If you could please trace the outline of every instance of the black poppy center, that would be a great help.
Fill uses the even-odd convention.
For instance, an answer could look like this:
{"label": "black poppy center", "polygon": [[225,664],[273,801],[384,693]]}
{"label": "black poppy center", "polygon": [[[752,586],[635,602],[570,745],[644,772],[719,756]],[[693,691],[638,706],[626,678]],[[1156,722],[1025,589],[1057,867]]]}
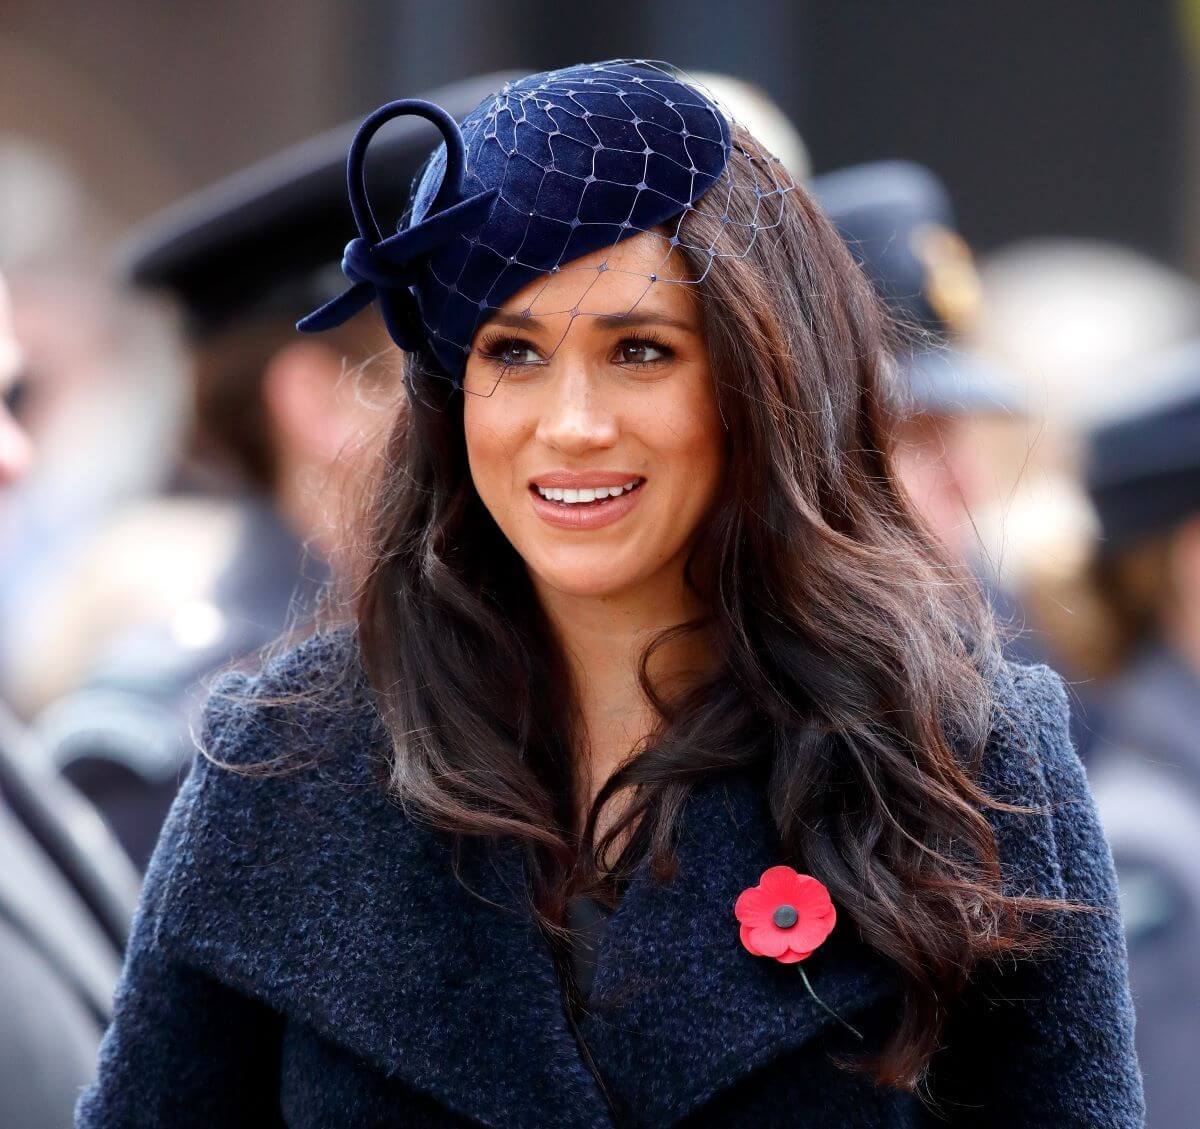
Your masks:
{"label": "black poppy center", "polygon": [[798,919],[798,913],[795,907],[789,904],[783,904],[776,908],[773,914],[773,922],[777,927],[785,929],[794,926]]}

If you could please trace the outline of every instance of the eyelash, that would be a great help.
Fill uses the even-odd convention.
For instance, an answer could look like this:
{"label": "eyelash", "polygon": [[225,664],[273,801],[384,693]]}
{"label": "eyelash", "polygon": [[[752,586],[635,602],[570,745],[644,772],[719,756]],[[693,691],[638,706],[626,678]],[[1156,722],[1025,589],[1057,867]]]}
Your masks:
{"label": "eyelash", "polygon": [[[512,335],[496,334],[484,337],[479,346],[479,357],[489,363],[505,369],[531,368],[546,362],[533,362],[511,363],[503,359],[505,353],[520,348],[526,348],[536,352],[536,347],[526,339]],[[662,355],[655,360],[639,362],[617,362],[628,368],[649,369],[665,363],[674,358],[676,352],[665,340],[650,332],[643,332],[638,335],[624,338],[617,343],[616,350],[621,351],[630,346],[650,347]]]}

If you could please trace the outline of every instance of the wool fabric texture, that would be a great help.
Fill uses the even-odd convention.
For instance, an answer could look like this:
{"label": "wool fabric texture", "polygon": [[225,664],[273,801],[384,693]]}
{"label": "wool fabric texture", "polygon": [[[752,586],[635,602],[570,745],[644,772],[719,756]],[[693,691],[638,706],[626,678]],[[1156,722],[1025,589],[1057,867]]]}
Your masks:
{"label": "wool fabric texture", "polygon": [[[336,707],[271,703],[357,669],[351,633],[320,634],[284,653],[259,676],[226,675],[208,706],[202,742],[219,765],[198,757],[172,809],[149,868],[95,1081],[77,1103],[77,1129],[396,1126],[597,1129],[602,1126],[829,1127],[1020,1126],[1024,1129],[1132,1129],[1143,1124],[1143,1102],[1113,866],[1080,762],[1069,743],[1064,686],[1046,667],[1005,666],[981,780],[996,797],[1037,808],[1033,814],[991,813],[1010,889],[1091,903],[1104,912],[1067,917],[1055,952],[982,973],[956,1002],[929,1083],[946,1114],[936,1118],[918,1098],[837,1068],[832,1057],[876,1050],[895,1021],[901,1000],[897,973],[843,921],[803,965],[818,997],[866,1036],[861,1045],[810,998],[794,968],[752,956],[738,941],[734,901],[782,856],[762,790],[737,773],[697,785],[684,810],[676,876],[665,882],[638,870],[608,926],[581,1032],[611,1096],[606,1102],[566,1021],[550,952],[525,907],[522,854],[513,846],[467,852],[459,884],[446,838],[405,813],[376,781],[391,749],[360,672],[344,680]],[[300,768],[268,777],[240,775],[237,767],[282,758]]]}

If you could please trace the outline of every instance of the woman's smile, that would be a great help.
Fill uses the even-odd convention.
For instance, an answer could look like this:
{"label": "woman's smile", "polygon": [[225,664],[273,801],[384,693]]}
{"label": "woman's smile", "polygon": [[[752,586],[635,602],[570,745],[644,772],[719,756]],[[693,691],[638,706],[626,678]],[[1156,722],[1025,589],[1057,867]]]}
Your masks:
{"label": "woman's smile", "polygon": [[[541,519],[560,528],[583,531],[597,529],[620,520],[638,505],[646,480],[639,476],[592,475],[578,477],[590,484],[573,487],[546,484],[564,476],[550,475],[530,485],[529,489],[534,511]],[[608,481],[617,478],[621,481]]]}

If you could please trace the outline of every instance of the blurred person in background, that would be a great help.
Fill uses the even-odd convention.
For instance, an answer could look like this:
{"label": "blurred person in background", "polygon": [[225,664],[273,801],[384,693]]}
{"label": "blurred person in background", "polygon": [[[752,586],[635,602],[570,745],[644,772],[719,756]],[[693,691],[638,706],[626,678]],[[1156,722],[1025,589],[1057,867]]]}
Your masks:
{"label": "blurred person in background", "polygon": [[[909,495],[931,531],[989,587],[990,596],[1002,619],[1014,625],[1020,618],[1015,604],[1002,587],[977,530],[976,513],[996,499],[998,489],[987,443],[981,442],[981,425],[1002,426],[1021,415],[1011,376],[981,357],[970,345],[981,302],[980,282],[969,247],[957,229],[947,189],[931,170],[912,162],[886,160],[834,171],[812,179],[812,191],[898,322],[893,393],[901,416],[895,453],[896,469]],[[1019,640],[1009,648],[1025,647]]]}
{"label": "blurred person in background", "polygon": [[1127,382],[1152,390],[1142,403],[1093,428],[1088,434],[1086,485],[1098,518],[1099,534],[1091,567],[1092,618],[1100,625],[1089,632],[1097,709],[1092,710],[1098,730],[1089,755],[1089,774],[1117,865],[1137,1016],[1136,1037],[1145,1080],[1149,1125],[1154,1129],[1194,1127],[1200,1103],[1200,1080],[1194,1067],[1200,1046],[1200,338],[1149,365],[1137,366]]}
{"label": "blurred person in background", "polygon": [[[112,994],[138,891],[138,877],[92,807],[56,775],[42,751],[0,699],[0,1125],[17,1129],[56,1129],[69,1123],[78,1092],[93,1077],[96,1051],[111,1014]],[[32,462],[33,445],[19,423],[26,363],[15,335],[7,287],[0,275],[0,507]]]}
{"label": "blurred person in background", "polygon": [[25,359],[19,415],[36,453],[22,479],[8,493],[0,513],[5,551],[0,561],[0,687],[13,708],[25,719],[83,679],[101,641],[151,607],[156,589],[173,583],[172,570],[162,569],[136,586],[108,589],[100,600],[83,580],[91,544],[120,511],[165,488],[183,424],[183,389],[174,348],[162,322],[121,292],[108,276],[106,244],[112,223],[74,175],[70,163],[59,154],[17,137],[0,135],[0,255],[10,284],[14,329]]}
{"label": "blurred person in background", "polygon": [[[394,364],[375,359],[388,340],[379,320],[363,319],[319,341],[296,334],[295,320],[333,293],[344,276],[328,251],[353,235],[353,219],[345,202],[345,130],[336,130],[251,167],[172,207],[130,235],[118,254],[123,275],[139,290],[168,296],[179,318],[188,356],[193,418],[170,494],[121,515],[92,548],[83,591],[122,585],[143,559],[195,578],[174,600],[105,641],[80,687],[48,704],[32,721],[63,773],[100,807],[137,865],[144,868],[194,746],[190,736],[205,674],[231,662],[249,660],[286,630],[301,633],[317,611],[327,583],[341,565],[343,516],[354,507],[375,424],[387,417],[399,387]],[[398,128],[382,142],[378,174],[370,170],[372,189],[386,200],[403,199],[426,148],[418,130]],[[474,104],[478,79],[438,93],[453,105]]]}
{"label": "blurred person in background", "polygon": [[1087,433],[1103,421],[1140,408],[1168,375],[1147,370],[1145,361],[1200,334],[1200,287],[1179,272],[1129,248],[1093,240],[1055,238],[1023,241],[988,255],[979,265],[984,290],[977,331],[981,351],[1019,382],[1018,397],[1027,406],[1026,427],[1017,419],[1005,442],[994,444],[992,462],[1005,504],[980,512],[978,526],[1023,610],[1027,639],[1068,676],[1077,705],[1075,735],[1086,762],[1094,730],[1088,718],[1101,707],[1094,689],[1097,656],[1109,651],[1108,618],[1086,577],[1097,532],[1095,512],[1083,480]]}

